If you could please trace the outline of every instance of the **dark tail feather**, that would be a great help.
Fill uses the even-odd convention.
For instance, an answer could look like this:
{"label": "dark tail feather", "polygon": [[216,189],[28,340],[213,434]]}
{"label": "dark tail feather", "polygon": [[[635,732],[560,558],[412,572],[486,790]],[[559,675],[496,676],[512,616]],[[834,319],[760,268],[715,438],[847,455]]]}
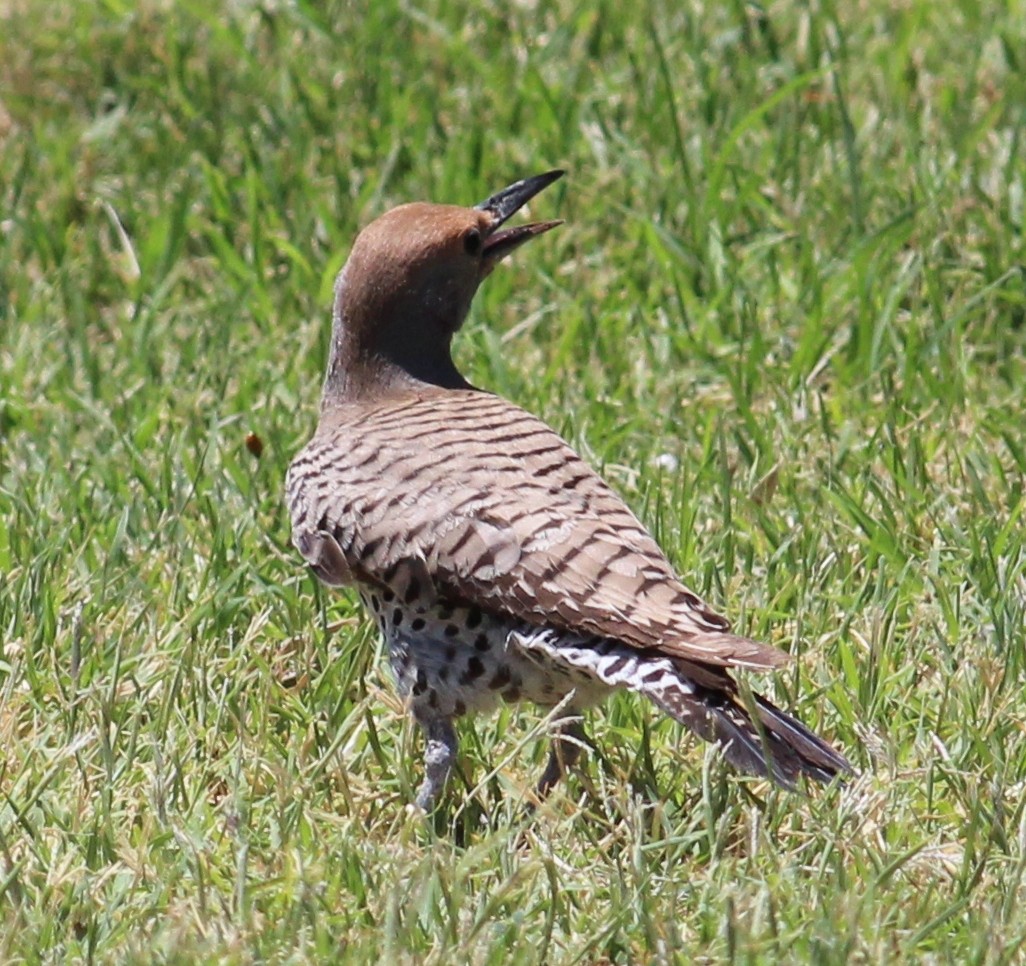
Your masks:
{"label": "dark tail feather", "polygon": [[728,761],[743,771],[769,778],[792,791],[800,774],[822,782],[828,782],[840,774],[850,774],[854,770],[845,758],[800,722],[758,695],[753,695],[759,721],[755,722],[749,712],[731,691],[703,687],[686,679],[679,688],[665,687],[644,692],[654,702],[701,737],[720,744]]}
{"label": "dark tail feather", "polygon": [[769,778],[792,790],[801,774],[825,782],[853,770],[846,759],[806,727],[762,697],[751,696],[752,713],[739,699],[737,686],[723,667],[647,653],[609,639],[568,639],[552,629],[537,633],[515,635],[515,642],[520,647],[545,653],[553,662],[584,670],[611,688],[624,687],[642,694],[701,737],[721,744],[728,761],[745,771]]}
{"label": "dark tail feather", "polygon": [[773,705],[770,701],[759,695],[753,695],[761,723],[766,732],[775,755],[780,755],[779,749],[783,749],[784,757],[796,763],[800,773],[822,782],[828,782],[839,775],[854,774],[854,769],[844,756],[795,718]]}

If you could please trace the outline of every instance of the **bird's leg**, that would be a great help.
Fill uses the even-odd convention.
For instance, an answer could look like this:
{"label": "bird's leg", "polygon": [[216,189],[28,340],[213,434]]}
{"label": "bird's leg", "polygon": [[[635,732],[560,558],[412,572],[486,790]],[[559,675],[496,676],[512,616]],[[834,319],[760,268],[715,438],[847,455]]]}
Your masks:
{"label": "bird's leg", "polygon": [[554,739],[546,767],[537,785],[537,794],[544,798],[561,779],[568,768],[573,767],[579,757],[586,738],[582,722],[579,716],[562,722]]}
{"label": "bird's leg", "polygon": [[425,812],[430,813],[434,808],[456,760],[458,745],[458,739],[451,719],[438,717],[419,722],[425,734],[426,744],[424,757],[425,765],[425,778],[416,798],[416,805]]}

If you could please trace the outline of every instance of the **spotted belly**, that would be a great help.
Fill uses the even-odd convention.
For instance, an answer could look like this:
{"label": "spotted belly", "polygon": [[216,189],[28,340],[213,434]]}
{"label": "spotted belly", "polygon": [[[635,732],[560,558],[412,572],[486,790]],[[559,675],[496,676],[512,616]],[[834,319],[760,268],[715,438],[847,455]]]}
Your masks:
{"label": "spotted belly", "polygon": [[567,706],[578,710],[603,700],[611,689],[587,670],[553,658],[552,650],[523,646],[535,635],[552,635],[552,631],[504,620],[473,606],[450,607],[439,601],[402,603],[391,589],[361,589],[361,599],[380,627],[400,696],[410,701],[416,717],[452,717],[491,711],[501,702],[529,701],[543,707],[555,706],[572,694]]}

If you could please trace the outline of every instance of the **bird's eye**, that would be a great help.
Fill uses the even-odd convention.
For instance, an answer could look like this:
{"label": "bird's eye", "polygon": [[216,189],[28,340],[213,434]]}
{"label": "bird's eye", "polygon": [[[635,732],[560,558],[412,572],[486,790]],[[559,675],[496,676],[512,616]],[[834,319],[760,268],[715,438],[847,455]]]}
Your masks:
{"label": "bird's eye", "polygon": [[470,229],[464,236],[464,247],[466,252],[471,255],[475,256],[480,254],[482,249],[482,240],[480,232],[476,229]]}

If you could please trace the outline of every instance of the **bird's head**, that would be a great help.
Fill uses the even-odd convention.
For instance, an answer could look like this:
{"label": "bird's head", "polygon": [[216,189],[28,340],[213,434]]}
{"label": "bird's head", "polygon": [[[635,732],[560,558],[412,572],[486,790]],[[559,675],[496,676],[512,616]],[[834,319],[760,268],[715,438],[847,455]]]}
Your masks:
{"label": "bird's head", "polygon": [[381,388],[410,379],[451,387],[466,385],[451,362],[451,337],[462,325],[478,286],[499,262],[526,241],[562,223],[550,221],[503,227],[509,218],[540,191],[564,174],[557,170],[518,181],[472,208],[424,203],[403,204],[376,219],[359,234],[335,285],[334,328],[324,399]]}

